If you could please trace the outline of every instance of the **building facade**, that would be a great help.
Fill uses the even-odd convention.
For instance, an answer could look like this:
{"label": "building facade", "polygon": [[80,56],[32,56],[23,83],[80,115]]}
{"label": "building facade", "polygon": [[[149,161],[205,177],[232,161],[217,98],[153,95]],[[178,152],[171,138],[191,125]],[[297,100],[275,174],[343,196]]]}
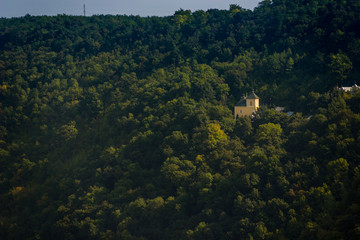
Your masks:
{"label": "building facade", "polygon": [[234,109],[234,117],[235,119],[239,117],[250,116],[252,116],[256,111],[259,107],[259,98],[253,91],[249,96],[245,96],[245,97],[235,104]]}

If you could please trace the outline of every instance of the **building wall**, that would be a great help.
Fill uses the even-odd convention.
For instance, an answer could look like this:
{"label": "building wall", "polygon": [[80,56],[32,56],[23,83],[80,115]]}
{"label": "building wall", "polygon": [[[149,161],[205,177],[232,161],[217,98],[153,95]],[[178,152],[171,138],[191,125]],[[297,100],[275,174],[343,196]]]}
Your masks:
{"label": "building wall", "polygon": [[[256,111],[259,106],[259,100],[258,102],[257,98],[254,103],[254,99],[251,100],[253,101],[252,104],[254,106],[235,106],[234,109],[234,118],[237,118],[237,116],[241,117],[246,116],[250,116]],[[256,101],[257,100],[257,103]]]}
{"label": "building wall", "polygon": [[259,99],[246,99],[246,103],[247,107],[253,107],[258,108],[259,106]]}

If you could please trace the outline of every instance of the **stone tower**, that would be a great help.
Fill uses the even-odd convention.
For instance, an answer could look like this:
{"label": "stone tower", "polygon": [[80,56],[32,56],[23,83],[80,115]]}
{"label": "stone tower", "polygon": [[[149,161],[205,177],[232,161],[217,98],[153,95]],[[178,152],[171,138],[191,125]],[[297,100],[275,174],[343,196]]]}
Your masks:
{"label": "stone tower", "polygon": [[252,90],[252,92],[249,96],[245,96],[245,97],[235,104],[234,109],[234,117],[235,119],[239,117],[247,116],[251,116],[252,114],[256,112],[256,111],[259,107],[259,98]]}

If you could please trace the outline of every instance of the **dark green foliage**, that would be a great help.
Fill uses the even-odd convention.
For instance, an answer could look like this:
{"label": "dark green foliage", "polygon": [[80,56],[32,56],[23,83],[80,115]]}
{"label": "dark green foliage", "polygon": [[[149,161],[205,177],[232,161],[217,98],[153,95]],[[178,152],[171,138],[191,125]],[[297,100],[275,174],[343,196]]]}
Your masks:
{"label": "dark green foliage", "polygon": [[[360,50],[360,4],[357,0],[335,1],[265,0],[253,12],[232,4],[229,10],[190,11],[180,10],[168,17],[108,16],[79,17],[67,15],[0,19],[0,239],[360,239],[360,91],[342,92],[334,88],[338,85],[351,85],[359,78]],[[254,89],[261,98],[261,107],[253,118],[233,119],[232,106],[244,95]],[[291,115],[273,110],[278,105],[296,113]]]}

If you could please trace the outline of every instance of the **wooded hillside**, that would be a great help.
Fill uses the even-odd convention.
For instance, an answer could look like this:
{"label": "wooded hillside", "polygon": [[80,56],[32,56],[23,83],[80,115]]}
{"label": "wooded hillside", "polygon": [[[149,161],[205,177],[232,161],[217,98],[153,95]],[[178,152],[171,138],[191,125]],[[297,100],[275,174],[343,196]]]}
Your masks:
{"label": "wooded hillside", "polygon": [[[232,4],[228,10],[189,11],[181,10],[168,17],[110,16],[79,17],[65,15],[0,19],[0,239],[315,239],[360,239],[360,91],[340,92],[337,86],[351,86],[360,80],[360,2],[356,0],[341,1],[325,0],[265,0],[253,12]],[[233,107],[243,94],[254,90],[260,98],[261,107],[254,117],[234,120]],[[273,106],[282,106],[296,113],[290,116],[274,110]]]}

